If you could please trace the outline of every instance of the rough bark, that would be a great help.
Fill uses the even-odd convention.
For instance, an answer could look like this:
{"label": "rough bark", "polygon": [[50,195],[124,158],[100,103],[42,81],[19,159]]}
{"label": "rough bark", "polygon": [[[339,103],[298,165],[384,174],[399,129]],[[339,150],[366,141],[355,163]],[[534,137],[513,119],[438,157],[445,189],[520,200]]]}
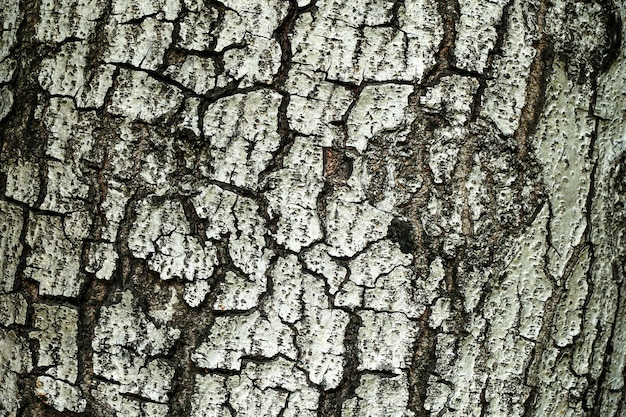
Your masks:
{"label": "rough bark", "polygon": [[624,2],[557,0],[354,0],[0,0],[0,416],[521,416],[584,416],[625,417],[626,299],[624,256],[626,224],[626,61],[622,22]]}

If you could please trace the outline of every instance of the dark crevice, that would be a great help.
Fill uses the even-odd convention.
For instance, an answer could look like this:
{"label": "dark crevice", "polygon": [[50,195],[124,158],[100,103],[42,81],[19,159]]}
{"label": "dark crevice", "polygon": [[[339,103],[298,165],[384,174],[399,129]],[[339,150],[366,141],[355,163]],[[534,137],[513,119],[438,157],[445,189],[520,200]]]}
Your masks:
{"label": "dark crevice", "polygon": [[453,60],[453,51],[456,38],[456,24],[460,16],[460,7],[457,0],[437,0],[437,7],[443,22],[443,30],[444,34],[436,56],[436,65],[428,71],[424,76],[423,86],[431,86],[437,84],[441,78],[450,72],[450,68],[454,67]]}
{"label": "dark crevice", "polygon": [[355,396],[355,391],[359,384],[360,378],[360,374],[358,370],[359,365],[358,338],[358,331],[363,321],[357,313],[352,312],[345,332],[344,341],[345,350],[343,368],[343,377],[338,387],[333,389],[321,392],[319,402],[317,415],[320,417],[340,417],[342,414],[342,407],[345,401]]}
{"label": "dark crevice", "polygon": [[518,155],[521,160],[529,159],[529,154],[532,154],[530,139],[535,132],[545,105],[545,96],[548,79],[552,71],[554,59],[554,55],[553,44],[550,38],[546,33],[546,14],[549,6],[546,0],[541,0],[537,14],[537,29],[539,36],[534,46],[536,51],[536,55],[530,67],[530,71],[527,82],[526,95],[526,100],[521,112],[519,124],[514,135],[518,148]]}
{"label": "dark crevice", "polygon": [[479,73],[474,76],[479,80],[479,85],[474,95],[474,99],[471,108],[470,119],[473,123],[479,118],[484,94],[488,84],[488,81],[492,79],[492,75],[494,71],[494,65],[497,57],[502,55],[504,42],[507,35],[507,30],[509,22],[510,10],[513,7],[514,1],[510,0],[502,9],[502,14],[499,22],[495,27],[497,35],[496,41],[488,54],[483,73]]}
{"label": "dark crevice", "polygon": [[426,308],[420,319],[419,326],[420,332],[416,340],[413,350],[413,356],[408,374],[409,388],[409,407],[416,417],[431,417],[430,411],[425,408],[428,389],[430,383],[429,379],[433,372],[437,361],[436,352],[436,342],[437,332],[429,327],[427,323],[430,313],[430,309]]}

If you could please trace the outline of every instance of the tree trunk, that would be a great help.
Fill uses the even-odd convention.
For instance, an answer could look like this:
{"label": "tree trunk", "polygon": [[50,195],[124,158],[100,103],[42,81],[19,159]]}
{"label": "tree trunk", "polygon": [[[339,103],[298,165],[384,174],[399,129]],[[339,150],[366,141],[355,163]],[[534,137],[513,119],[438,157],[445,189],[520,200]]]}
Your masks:
{"label": "tree trunk", "polygon": [[548,0],[311,0],[0,0],[0,398],[0,416],[524,416],[582,416],[625,417],[626,295],[624,262],[626,227],[626,61],[622,30],[623,2]]}

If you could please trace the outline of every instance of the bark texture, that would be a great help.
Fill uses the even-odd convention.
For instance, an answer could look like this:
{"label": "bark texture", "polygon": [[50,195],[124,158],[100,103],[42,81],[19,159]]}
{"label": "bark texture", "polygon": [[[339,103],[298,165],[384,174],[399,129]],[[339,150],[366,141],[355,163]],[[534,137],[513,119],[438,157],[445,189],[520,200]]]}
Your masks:
{"label": "bark texture", "polygon": [[622,22],[626,5],[608,0],[350,0],[0,0],[0,416],[320,416],[626,417],[626,296],[624,259],[626,240],[626,58]]}

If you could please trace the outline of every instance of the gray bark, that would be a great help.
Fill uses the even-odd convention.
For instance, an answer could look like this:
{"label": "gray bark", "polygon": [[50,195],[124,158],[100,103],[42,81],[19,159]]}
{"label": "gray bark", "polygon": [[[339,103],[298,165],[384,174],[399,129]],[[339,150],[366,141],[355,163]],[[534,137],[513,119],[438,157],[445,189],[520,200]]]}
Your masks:
{"label": "gray bark", "polygon": [[608,0],[416,0],[245,0],[0,0],[0,416],[521,416],[584,416],[625,417],[626,303],[624,256],[626,221],[626,60],[622,23],[626,5]]}

